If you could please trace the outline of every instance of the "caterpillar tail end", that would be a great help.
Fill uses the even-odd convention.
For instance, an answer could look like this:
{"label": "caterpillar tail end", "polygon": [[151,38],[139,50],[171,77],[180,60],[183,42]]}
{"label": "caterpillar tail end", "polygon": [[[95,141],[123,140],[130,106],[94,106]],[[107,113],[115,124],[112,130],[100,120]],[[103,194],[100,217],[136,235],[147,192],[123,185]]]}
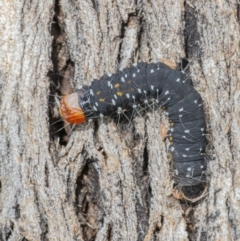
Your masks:
{"label": "caterpillar tail end", "polygon": [[182,189],[176,189],[172,190],[172,194],[174,198],[180,200],[184,200],[188,202],[193,203],[197,202],[205,197],[208,193],[208,186],[207,184],[203,185],[201,182],[201,184],[194,186],[184,186],[180,188]]}
{"label": "caterpillar tail end", "polygon": [[72,94],[64,96],[61,101],[59,111],[62,118],[66,121],[71,124],[80,124],[86,122],[86,118],[84,113],[82,109],[80,107],[78,101],[78,95],[76,92],[72,93]]}

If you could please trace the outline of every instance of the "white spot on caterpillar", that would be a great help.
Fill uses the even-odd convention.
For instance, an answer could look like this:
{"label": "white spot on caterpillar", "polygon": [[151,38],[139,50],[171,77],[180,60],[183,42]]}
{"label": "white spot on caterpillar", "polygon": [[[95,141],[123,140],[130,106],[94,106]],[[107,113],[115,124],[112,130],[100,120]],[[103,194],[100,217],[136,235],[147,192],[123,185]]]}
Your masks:
{"label": "white spot on caterpillar", "polygon": [[113,75],[111,73],[107,73],[108,77],[111,77]]}
{"label": "white spot on caterpillar", "polygon": [[175,171],[175,175],[178,175],[179,174],[177,168]]}
{"label": "white spot on caterpillar", "polygon": [[179,112],[183,111],[183,108],[181,108],[180,107]]}
{"label": "white spot on caterpillar", "polygon": [[96,112],[97,110],[97,109],[94,105],[93,108]]}
{"label": "white spot on caterpillar", "polygon": [[174,130],[174,128],[170,128],[170,131],[173,132]]}
{"label": "white spot on caterpillar", "polygon": [[183,154],[182,155],[183,157],[187,157],[187,155]]}
{"label": "white spot on caterpillar", "polygon": [[169,94],[169,93],[168,89],[165,93],[165,95]]}
{"label": "white spot on caterpillar", "polygon": [[197,103],[197,100],[194,100],[194,103]]}
{"label": "white spot on caterpillar", "polygon": [[134,104],[133,107],[134,108],[138,107]]}
{"label": "white spot on caterpillar", "polygon": [[151,89],[154,90],[154,86],[152,85],[151,84]]}
{"label": "white spot on caterpillar", "polygon": [[154,71],[154,69],[150,69],[152,70],[149,72],[153,73]]}
{"label": "white spot on caterpillar", "polygon": [[125,74],[125,78],[127,78],[127,74]]}
{"label": "white spot on caterpillar", "polygon": [[99,103],[95,102],[95,105],[98,106],[98,104]]}
{"label": "white spot on caterpillar", "polygon": [[117,113],[120,114],[122,113],[122,108],[120,107],[118,107],[118,109]]}
{"label": "white spot on caterpillar", "polygon": [[112,99],[112,104],[115,105],[116,105],[116,103],[114,99]]}
{"label": "white spot on caterpillar", "polygon": [[108,86],[111,86],[111,82],[109,80],[108,82]]}
{"label": "white spot on caterpillar", "polygon": [[193,170],[189,167],[186,169],[189,171]]}
{"label": "white spot on caterpillar", "polygon": [[91,90],[90,88],[90,93],[93,97],[94,95],[92,88]]}
{"label": "white spot on caterpillar", "polygon": [[137,89],[139,93],[141,93],[141,89]]}
{"label": "white spot on caterpillar", "polygon": [[179,77],[177,80],[176,78],[176,82],[180,82],[180,81]]}
{"label": "white spot on caterpillar", "polygon": [[174,146],[173,148],[172,146],[170,150],[173,152],[175,150]]}
{"label": "white spot on caterpillar", "polygon": [[138,72],[140,72],[139,68],[137,71]]}
{"label": "white spot on caterpillar", "polygon": [[132,76],[135,77],[136,77],[136,74],[134,72]]}
{"label": "white spot on caterpillar", "polygon": [[121,81],[124,82],[125,82],[125,80],[122,76],[121,78]]}
{"label": "white spot on caterpillar", "polygon": [[114,93],[114,98],[117,99],[117,97]]}
{"label": "white spot on caterpillar", "polygon": [[104,117],[104,115],[100,113],[99,117],[100,115],[100,118],[102,118]]}
{"label": "white spot on caterpillar", "polygon": [[137,63],[135,63],[131,64],[135,67],[137,66]]}
{"label": "white spot on caterpillar", "polygon": [[190,130],[186,130],[183,132],[188,133],[190,132]]}
{"label": "white spot on caterpillar", "polygon": [[183,115],[179,115],[180,119]]}
{"label": "white spot on caterpillar", "polygon": [[127,92],[126,97],[129,98],[130,98],[130,96]]}
{"label": "white spot on caterpillar", "polygon": [[189,148],[185,148],[186,151],[189,151],[191,149]]}
{"label": "white spot on caterpillar", "polygon": [[202,169],[205,167],[202,165],[199,167]]}
{"label": "white spot on caterpillar", "polygon": [[147,99],[145,100],[144,101],[145,104],[149,102],[148,101]]}

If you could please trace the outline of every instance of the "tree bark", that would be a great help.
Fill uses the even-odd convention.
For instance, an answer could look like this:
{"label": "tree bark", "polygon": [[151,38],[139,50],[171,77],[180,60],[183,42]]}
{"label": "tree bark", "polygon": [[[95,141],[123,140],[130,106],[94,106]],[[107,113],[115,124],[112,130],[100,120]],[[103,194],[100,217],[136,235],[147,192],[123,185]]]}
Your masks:
{"label": "tree bark", "polygon": [[[240,240],[240,172],[238,166],[240,158],[239,140],[240,126],[239,43],[239,5],[234,0],[198,0],[180,1],[148,0],[97,0],[15,1],[0,1],[0,82],[0,149],[1,163],[0,240],[70,240],[98,240]],[[89,85],[94,78],[99,78],[105,73],[113,73],[118,71],[119,67],[126,67],[136,61],[153,62],[168,58],[176,64],[189,60],[190,75],[195,88],[200,92],[204,100],[208,133],[209,146],[207,151],[209,188],[207,196],[201,201],[195,204],[181,202],[172,197],[173,181],[170,172],[170,162],[167,157],[167,142],[163,141],[159,131],[160,124],[168,122],[161,110],[157,110],[142,117],[136,117],[130,125],[123,123],[118,124],[109,119],[90,123],[68,129],[66,135],[62,121],[56,122],[58,117],[57,100],[63,95],[70,93],[79,85]]]}

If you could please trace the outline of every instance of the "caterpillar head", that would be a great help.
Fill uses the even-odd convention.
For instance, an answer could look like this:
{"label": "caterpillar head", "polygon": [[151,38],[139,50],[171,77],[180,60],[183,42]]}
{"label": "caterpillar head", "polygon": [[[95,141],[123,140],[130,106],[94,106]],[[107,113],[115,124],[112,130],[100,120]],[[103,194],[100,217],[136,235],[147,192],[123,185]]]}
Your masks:
{"label": "caterpillar head", "polygon": [[86,118],[84,113],[82,109],[80,108],[78,100],[78,96],[77,92],[72,93],[72,94],[64,96],[61,101],[59,110],[61,117],[69,123],[72,124],[80,124],[86,122]]}

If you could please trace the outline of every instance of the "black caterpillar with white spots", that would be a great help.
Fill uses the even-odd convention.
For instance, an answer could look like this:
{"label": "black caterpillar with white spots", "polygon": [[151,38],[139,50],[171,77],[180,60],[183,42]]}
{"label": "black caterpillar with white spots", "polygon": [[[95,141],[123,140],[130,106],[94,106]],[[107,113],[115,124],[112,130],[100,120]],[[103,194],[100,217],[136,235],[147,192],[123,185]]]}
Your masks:
{"label": "black caterpillar with white spots", "polygon": [[94,80],[90,86],[85,86],[77,91],[79,106],[83,110],[86,120],[122,114],[131,118],[133,111],[138,114],[147,107],[150,108],[157,105],[161,107],[165,110],[170,122],[170,127],[167,135],[170,141],[170,154],[172,161],[172,172],[174,180],[181,192],[193,199],[197,196],[201,195],[206,186],[206,175],[207,163],[203,156],[206,146],[206,126],[204,117],[203,104],[201,96],[193,87],[191,82],[184,72],[173,69],[162,63],[153,63],[149,64],[141,62],[121,70],[115,74],[110,74],[102,76],[99,80]]}

